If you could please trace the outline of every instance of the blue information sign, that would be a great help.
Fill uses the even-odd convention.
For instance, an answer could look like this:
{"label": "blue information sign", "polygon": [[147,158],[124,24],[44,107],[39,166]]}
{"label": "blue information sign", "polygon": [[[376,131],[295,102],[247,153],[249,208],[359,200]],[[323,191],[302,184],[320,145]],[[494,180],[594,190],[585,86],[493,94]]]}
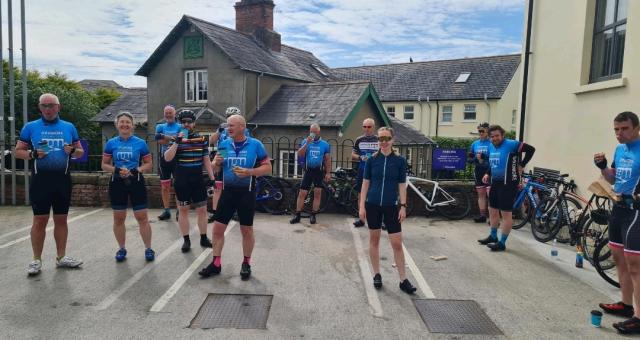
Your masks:
{"label": "blue information sign", "polygon": [[466,149],[443,149],[437,148],[433,150],[433,170],[464,170],[466,166],[467,153]]}
{"label": "blue information sign", "polygon": [[73,162],[80,163],[84,163],[88,162],[89,149],[88,140],[84,139],[80,139],[80,142],[84,152],[83,156],[79,158],[71,158],[72,163]]}

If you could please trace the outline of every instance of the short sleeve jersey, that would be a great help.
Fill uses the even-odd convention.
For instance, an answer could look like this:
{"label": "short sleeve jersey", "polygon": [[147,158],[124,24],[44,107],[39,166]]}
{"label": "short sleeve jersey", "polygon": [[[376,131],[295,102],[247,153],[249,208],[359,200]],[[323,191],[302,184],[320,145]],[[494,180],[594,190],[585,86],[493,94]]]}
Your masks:
{"label": "short sleeve jersey", "polygon": [[255,168],[264,162],[268,162],[269,160],[265,147],[260,141],[254,138],[248,137],[243,142],[235,142],[230,138],[220,142],[218,146],[219,153],[226,155],[222,164],[223,178],[223,184],[225,189],[227,188],[253,190],[255,186],[255,181],[253,177],[247,177],[241,178],[237,176],[233,170],[234,167],[249,168]]}
{"label": "short sleeve jersey", "polygon": [[[330,153],[330,146],[325,140],[319,139],[311,142],[311,143],[307,148],[305,155],[305,163],[307,169],[314,169],[321,168],[323,165],[325,153],[326,154]],[[302,143],[301,147],[303,147],[307,142],[305,138]]]}
{"label": "short sleeve jersey", "polygon": [[147,158],[148,160],[151,156],[146,142],[142,139],[136,136],[132,136],[126,140],[119,136],[112,138],[106,143],[103,155],[113,159],[113,163],[116,168],[126,168],[130,170],[135,168],[140,165],[141,160]]}
{"label": "short sleeve jersey", "polygon": [[614,159],[612,166],[615,170],[615,178],[614,191],[619,194],[624,195],[630,195],[638,193],[638,185],[640,181],[640,140],[638,140],[625,144],[620,144],[615,148]]}
{"label": "short sleeve jersey", "polygon": [[28,123],[22,128],[19,139],[19,143],[25,143],[29,149],[35,148],[40,149],[39,143],[46,142],[49,150],[46,156],[34,161],[34,173],[43,172],[53,172],[66,173],[68,172],[70,156],[64,152],[64,145],[67,144],[73,145],[79,141],[79,137],[76,127],[71,123],[57,118],[51,122],[47,122],[42,118]]}
{"label": "short sleeve jersey", "polygon": [[[158,124],[156,127],[156,134],[161,134],[166,136],[173,137],[177,136],[180,130],[181,126],[181,125],[176,122],[171,122],[173,123],[166,123]],[[161,145],[161,150],[160,148],[161,155],[165,155],[164,154],[169,147],[169,144],[163,144],[165,145]]]}
{"label": "short sleeve jersey", "polygon": [[491,173],[492,181],[499,180],[503,180],[505,183],[510,182],[515,182],[519,181],[519,175],[517,170],[519,153],[521,143],[517,141],[509,139],[504,139],[502,143],[497,147],[492,144],[489,147],[489,164],[491,168]]}

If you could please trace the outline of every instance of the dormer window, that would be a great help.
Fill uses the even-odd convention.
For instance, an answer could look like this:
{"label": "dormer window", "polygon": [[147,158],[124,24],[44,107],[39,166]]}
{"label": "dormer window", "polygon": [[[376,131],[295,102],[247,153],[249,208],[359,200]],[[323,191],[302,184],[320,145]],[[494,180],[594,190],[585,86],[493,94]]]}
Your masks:
{"label": "dormer window", "polygon": [[471,74],[472,73],[464,72],[466,73],[461,73],[456,80],[455,83],[466,83],[469,78]]}
{"label": "dormer window", "polygon": [[327,77],[329,76],[329,74],[325,72],[325,71],[321,69],[319,65],[315,64],[311,64],[311,65],[316,71],[322,75],[322,76]]}

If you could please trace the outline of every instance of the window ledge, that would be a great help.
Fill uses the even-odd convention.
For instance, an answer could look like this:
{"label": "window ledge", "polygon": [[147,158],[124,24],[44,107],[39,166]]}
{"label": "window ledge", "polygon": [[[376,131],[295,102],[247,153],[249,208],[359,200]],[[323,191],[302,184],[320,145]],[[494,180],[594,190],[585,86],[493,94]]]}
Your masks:
{"label": "window ledge", "polygon": [[597,91],[616,88],[625,87],[627,84],[627,80],[626,76],[621,78],[598,82],[590,84],[579,86],[577,90],[573,93],[577,95],[579,94]]}
{"label": "window ledge", "polygon": [[479,121],[475,120],[463,120],[462,123],[476,123]]}
{"label": "window ledge", "polygon": [[440,122],[439,125],[442,126],[453,126],[454,124],[450,122]]}

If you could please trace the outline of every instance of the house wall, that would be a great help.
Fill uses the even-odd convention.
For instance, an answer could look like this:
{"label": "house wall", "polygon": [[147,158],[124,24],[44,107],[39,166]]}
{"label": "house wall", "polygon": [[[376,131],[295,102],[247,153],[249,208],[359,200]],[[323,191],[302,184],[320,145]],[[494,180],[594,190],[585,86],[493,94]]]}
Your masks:
{"label": "house wall", "polygon": [[640,102],[636,99],[640,89],[640,45],[631,43],[640,40],[640,1],[628,1],[628,12],[626,40],[622,78],[593,84],[588,84],[596,0],[568,0],[564,1],[536,0],[534,4],[527,107],[525,121],[524,140],[537,148],[530,167],[536,166],[557,169],[570,174],[576,181],[583,194],[591,182],[599,177],[599,171],[593,164],[593,153],[605,152],[610,162],[617,142],[613,130],[613,119],[618,112],[627,111],[640,112]]}
{"label": "house wall", "polygon": [[260,96],[260,108],[264,105],[275,92],[277,92],[282,85],[287,85],[301,83],[298,81],[290,80],[282,78],[265,75],[260,76],[259,74],[250,72],[245,72],[245,104],[243,110],[246,114],[247,120],[251,120],[258,108],[256,104],[258,100],[257,94],[258,88],[258,80],[259,78]]}

